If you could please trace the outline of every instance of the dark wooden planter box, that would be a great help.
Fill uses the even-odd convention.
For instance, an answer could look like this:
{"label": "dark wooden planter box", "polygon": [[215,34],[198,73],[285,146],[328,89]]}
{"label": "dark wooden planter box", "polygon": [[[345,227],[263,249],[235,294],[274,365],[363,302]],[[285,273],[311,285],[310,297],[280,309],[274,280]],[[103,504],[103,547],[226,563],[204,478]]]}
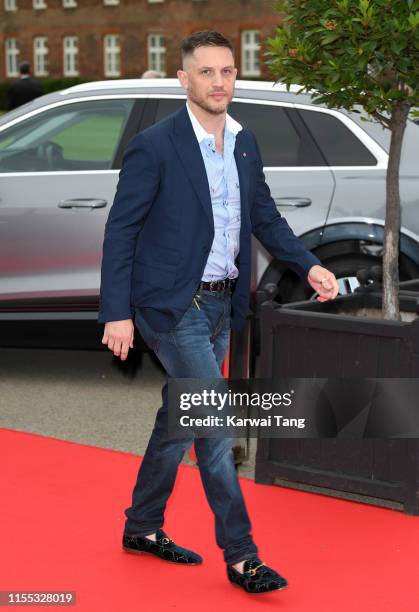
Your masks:
{"label": "dark wooden planter box", "polygon": [[[261,308],[261,360],[259,378],[419,378],[419,317],[411,322],[392,322],[378,319],[338,314],[342,310],[381,308],[380,292],[366,291],[338,298],[332,302],[307,301],[281,306],[268,302]],[[295,487],[402,509],[409,514],[419,514],[419,439],[276,439],[258,438],[255,479],[257,483],[276,484]],[[403,311],[419,313],[419,280],[401,284],[400,299]]]}

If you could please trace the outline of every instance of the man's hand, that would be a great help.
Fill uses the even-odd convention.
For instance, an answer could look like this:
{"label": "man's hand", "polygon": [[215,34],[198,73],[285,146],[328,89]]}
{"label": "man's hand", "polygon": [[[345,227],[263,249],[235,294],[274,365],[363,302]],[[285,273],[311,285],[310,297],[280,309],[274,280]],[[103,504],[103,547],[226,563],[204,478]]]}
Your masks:
{"label": "man's hand", "polygon": [[134,325],[131,319],[117,321],[107,322],[104,329],[104,334],[102,339],[102,343],[107,344],[108,348],[113,352],[115,356],[120,356],[121,360],[125,360],[128,354],[129,348],[133,348],[134,329]]}
{"label": "man's hand", "polygon": [[339,287],[334,274],[322,266],[314,265],[309,271],[307,279],[312,288],[319,294],[316,299],[321,302],[327,301],[331,299],[335,299],[339,292]]}

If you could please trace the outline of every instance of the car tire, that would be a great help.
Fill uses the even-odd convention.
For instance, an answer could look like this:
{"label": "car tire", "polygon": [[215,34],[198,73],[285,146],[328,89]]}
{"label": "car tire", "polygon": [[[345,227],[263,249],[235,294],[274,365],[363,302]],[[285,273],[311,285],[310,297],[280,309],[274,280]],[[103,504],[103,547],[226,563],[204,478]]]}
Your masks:
{"label": "car tire", "polygon": [[[368,269],[377,265],[382,265],[381,258],[358,254],[354,255],[348,255],[328,261],[322,260],[323,265],[335,275],[338,281],[340,289],[340,294],[345,294],[352,293],[359,284],[356,278],[357,271],[364,268]],[[301,279],[293,272],[287,271],[278,283],[278,293],[275,299],[281,304],[292,302],[316,298],[317,294],[311,287],[306,287]],[[400,280],[408,280],[413,277],[406,271],[401,260],[399,267]]]}

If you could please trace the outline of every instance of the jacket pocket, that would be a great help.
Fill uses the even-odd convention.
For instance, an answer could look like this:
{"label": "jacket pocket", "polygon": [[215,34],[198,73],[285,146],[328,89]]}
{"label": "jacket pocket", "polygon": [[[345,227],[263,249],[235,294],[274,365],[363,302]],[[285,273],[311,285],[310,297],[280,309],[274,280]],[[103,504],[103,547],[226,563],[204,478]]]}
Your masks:
{"label": "jacket pocket", "polygon": [[133,274],[133,278],[137,281],[141,281],[153,286],[169,289],[173,287],[176,279],[176,270],[170,270],[156,266],[144,265],[146,264],[134,261]]}
{"label": "jacket pocket", "polygon": [[158,245],[157,245],[150,249],[143,247],[137,255],[136,253],[135,260],[139,263],[147,266],[166,267],[168,268],[176,266],[180,262],[181,254],[179,250],[174,248]]}

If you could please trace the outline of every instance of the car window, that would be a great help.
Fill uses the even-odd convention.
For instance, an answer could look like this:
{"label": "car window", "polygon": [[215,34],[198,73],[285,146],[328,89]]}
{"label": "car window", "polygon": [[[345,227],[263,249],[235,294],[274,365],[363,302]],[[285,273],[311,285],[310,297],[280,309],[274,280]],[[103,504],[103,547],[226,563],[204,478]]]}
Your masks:
{"label": "car window", "polygon": [[167,116],[175,112],[185,105],[186,101],[186,98],[182,99],[159,99],[158,102],[155,119],[155,123],[156,123],[163,119]]}
{"label": "car window", "polygon": [[68,104],[47,110],[20,122],[0,132],[0,172],[12,172],[110,169],[119,142],[134,102],[134,99],[118,100],[85,101]]}
{"label": "car window", "polygon": [[[285,112],[282,107],[252,103],[232,102],[228,111],[237,121],[254,132],[258,141],[264,165],[269,166],[298,166],[325,165],[325,162],[311,141],[307,142],[307,135],[296,127],[290,118],[291,111]],[[159,121],[185,104],[185,99],[160,99],[158,105],[155,122]]]}
{"label": "car window", "polygon": [[322,112],[306,110],[299,110],[300,115],[315,139],[330,166],[372,166],[377,165],[377,160],[357,137],[337,118],[329,114]]}
{"label": "car window", "polygon": [[312,142],[307,140],[307,136],[304,129],[302,131],[292,119],[295,111],[276,105],[270,105],[254,103],[233,102],[229,108],[229,113],[244,127],[250,129],[255,135],[259,145],[264,166],[290,167],[295,166],[312,166],[325,165],[324,161]]}

